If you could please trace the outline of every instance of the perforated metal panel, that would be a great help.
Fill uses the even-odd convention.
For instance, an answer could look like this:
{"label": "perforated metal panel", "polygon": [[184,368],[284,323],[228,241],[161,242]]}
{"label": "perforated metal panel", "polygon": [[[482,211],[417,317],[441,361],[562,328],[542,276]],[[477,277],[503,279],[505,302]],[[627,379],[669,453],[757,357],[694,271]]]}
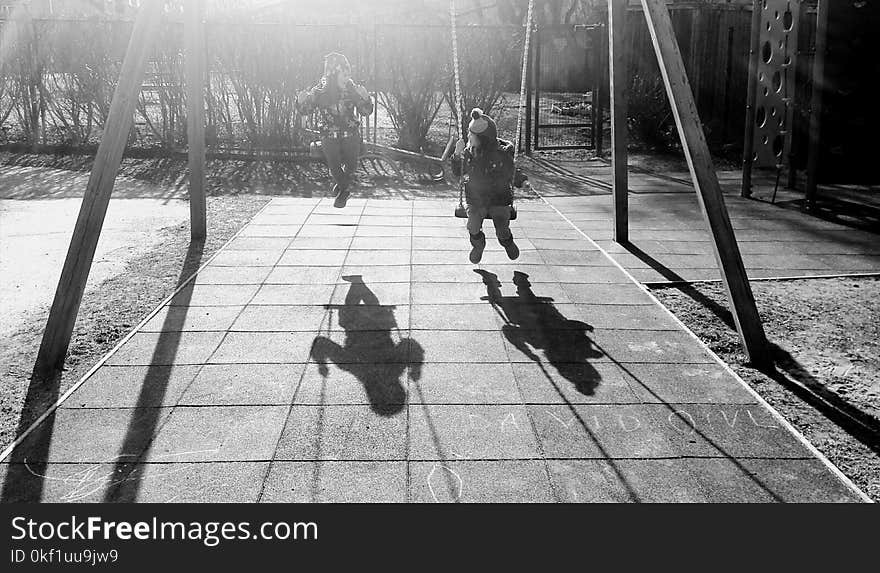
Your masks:
{"label": "perforated metal panel", "polygon": [[791,147],[791,128],[793,117],[792,99],[795,93],[795,71],[799,18],[801,6],[800,0],[763,0],[761,6],[761,21],[757,73],[757,91],[755,103],[754,160],[755,167],[778,167],[787,163]]}

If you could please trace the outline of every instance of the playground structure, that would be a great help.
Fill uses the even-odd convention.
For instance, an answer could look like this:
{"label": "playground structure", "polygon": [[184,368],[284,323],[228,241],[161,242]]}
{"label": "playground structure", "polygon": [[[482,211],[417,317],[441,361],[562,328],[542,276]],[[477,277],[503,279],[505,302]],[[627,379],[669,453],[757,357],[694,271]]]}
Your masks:
{"label": "playground structure", "polygon": [[[827,0],[754,0],[752,8],[751,39],[743,156],[742,197],[752,197],[752,174],[757,169],[775,170],[776,182],[771,201],[775,201],[780,184],[789,189],[803,188],[804,210],[815,210],[820,183],[876,183],[870,168],[872,139],[879,124],[868,88],[854,82],[857,77],[871,77],[878,65],[869,54],[876,53],[877,42],[872,27],[880,16],[880,9],[873,3],[834,3]],[[801,181],[798,177],[799,171],[805,172]]]}
{"label": "playground structure", "polygon": [[[46,377],[62,368],[106,212],[132,122],[138,93],[143,79],[150,46],[162,14],[163,1],[150,0],[143,3],[134,25],[104,130],[47,323],[34,371],[37,376]],[[757,366],[767,362],[767,344],[702,128],[666,4],[661,0],[641,0],[642,7],[699,203],[713,240],[712,244],[737,328],[750,360]],[[186,62],[190,177],[191,235],[194,241],[203,240],[207,233],[204,176],[205,154],[204,112],[205,72],[203,0],[187,0],[185,16]],[[613,160],[614,239],[621,243],[628,243],[627,194],[626,61],[625,25],[626,0],[609,0],[608,17],[611,113]]]}

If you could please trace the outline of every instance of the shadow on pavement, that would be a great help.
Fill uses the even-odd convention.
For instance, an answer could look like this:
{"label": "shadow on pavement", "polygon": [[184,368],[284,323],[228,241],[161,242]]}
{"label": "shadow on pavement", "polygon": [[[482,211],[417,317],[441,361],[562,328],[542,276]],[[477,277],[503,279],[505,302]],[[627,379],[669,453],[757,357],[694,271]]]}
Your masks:
{"label": "shadow on pavement", "polygon": [[331,312],[338,312],[338,323],[345,331],[345,339],[341,345],[329,337],[317,336],[312,343],[311,358],[318,364],[319,372],[326,380],[329,372],[327,362],[332,362],[338,367],[354,375],[363,385],[373,411],[382,416],[392,416],[402,411],[406,404],[407,392],[401,377],[408,370],[414,380],[419,380],[423,358],[423,349],[417,342],[407,337],[401,337],[396,344],[392,334],[399,332],[393,305],[382,305],[375,294],[364,282],[360,275],[341,277],[351,283],[343,305],[326,305]]}

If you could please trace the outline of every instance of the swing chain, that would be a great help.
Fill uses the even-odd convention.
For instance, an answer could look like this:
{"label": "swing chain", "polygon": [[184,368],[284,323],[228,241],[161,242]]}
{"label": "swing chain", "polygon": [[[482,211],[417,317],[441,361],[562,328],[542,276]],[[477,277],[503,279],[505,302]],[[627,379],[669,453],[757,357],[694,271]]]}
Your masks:
{"label": "swing chain", "polygon": [[[534,0],[529,0],[525,25],[525,34],[521,75],[521,82],[519,98],[517,109],[517,121],[513,161],[515,166],[518,156],[520,139],[522,131],[522,110],[526,104],[526,86],[529,54],[533,17]],[[455,96],[456,116],[461,120],[460,133],[464,134],[463,100],[461,91],[459,57],[457,35],[455,0],[450,0],[451,37],[453,57],[453,69]],[[464,210],[464,157],[460,154],[459,201],[459,210]],[[516,168],[511,176],[511,190],[516,178]],[[450,117],[450,129],[452,124],[452,117]]]}

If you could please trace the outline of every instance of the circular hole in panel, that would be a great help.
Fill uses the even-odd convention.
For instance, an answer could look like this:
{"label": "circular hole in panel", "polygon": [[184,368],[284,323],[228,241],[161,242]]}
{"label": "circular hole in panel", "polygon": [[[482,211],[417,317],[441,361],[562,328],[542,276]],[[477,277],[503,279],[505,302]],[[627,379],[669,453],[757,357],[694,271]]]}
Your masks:
{"label": "circular hole in panel", "polygon": [[773,107],[772,109],[771,107],[770,115],[771,117],[775,117],[777,115],[777,111],[775,107]]}
{"label": "circular hole in panel", "polygon": [[767,9],[767,0],[763,0],[762,3],[762,9]]}
{"label": "circular hole in panel", "polygon": [[758,76],[758,80],[759,82],[763,82],[765,78],[765,77],[763,72],[759,72]]}
{"label": "circular hole in panel", "polygon": [[790,9],[787,9],[783,16],[783,27],[785,31],[791,31],[793,24],[793,15]]}
{"label": "circular hole in panel", "polygon": [[780,14],[777,10],[775,13],[775,19],[778,20],[780,19]]}
{"label": "circular hole in panel", "polygon": [[783,40],[780,40],[778,44],[779,49],[784,52],[785,44]]}
{"label": "circular hole in panel", "polygon": [[756,151],[753,155],[753,161],[757,161],[758,159],[758,154]]}
{"label": "circular hole in panel", "polygon": [[772,88],[774,92],[780,92],[782,85],[782,77],[780,71],[775,71],[772,77]]}
{"label": "circular hole in panel", "polygon": [[773,152],[777,157],[781,156],[783,152],[784,142],[783,136],[778,135],[774,138],[772,148],[773,146]]}
{"label": "circular hole in panel", "polygon": [[783,64],[785,66],[790,66],[792,62],[791,56],[787,54],[784,59]]}
{"label": "circular hole in panel", "polygon": [[763,94],[765,97],[769,96],[769,88],[765,87],[763,87]]}
{"label": "circular hole in panel", "polygon": [[766,24],[766,29],[769,33],[772,29],[772,25],[771,22],[768,21]]}
{"label": "circular hole in panel", "polygon": [[759,127],[763,127],[766,123],[767,117],[765,108],[762,106],[757,109],[756,116],[756,122]]}
{"label": "circular hole in panel", "polygon": [[762,138],[762,143],[763,145],[767,145],[769,140],[767,135],[763,135]]}
{"label": "circular hole in panel", "polygon": [[766,63],[770,63],[772,56],[772,47],[769,41],[765,41],[762,47],[762,60]]}

